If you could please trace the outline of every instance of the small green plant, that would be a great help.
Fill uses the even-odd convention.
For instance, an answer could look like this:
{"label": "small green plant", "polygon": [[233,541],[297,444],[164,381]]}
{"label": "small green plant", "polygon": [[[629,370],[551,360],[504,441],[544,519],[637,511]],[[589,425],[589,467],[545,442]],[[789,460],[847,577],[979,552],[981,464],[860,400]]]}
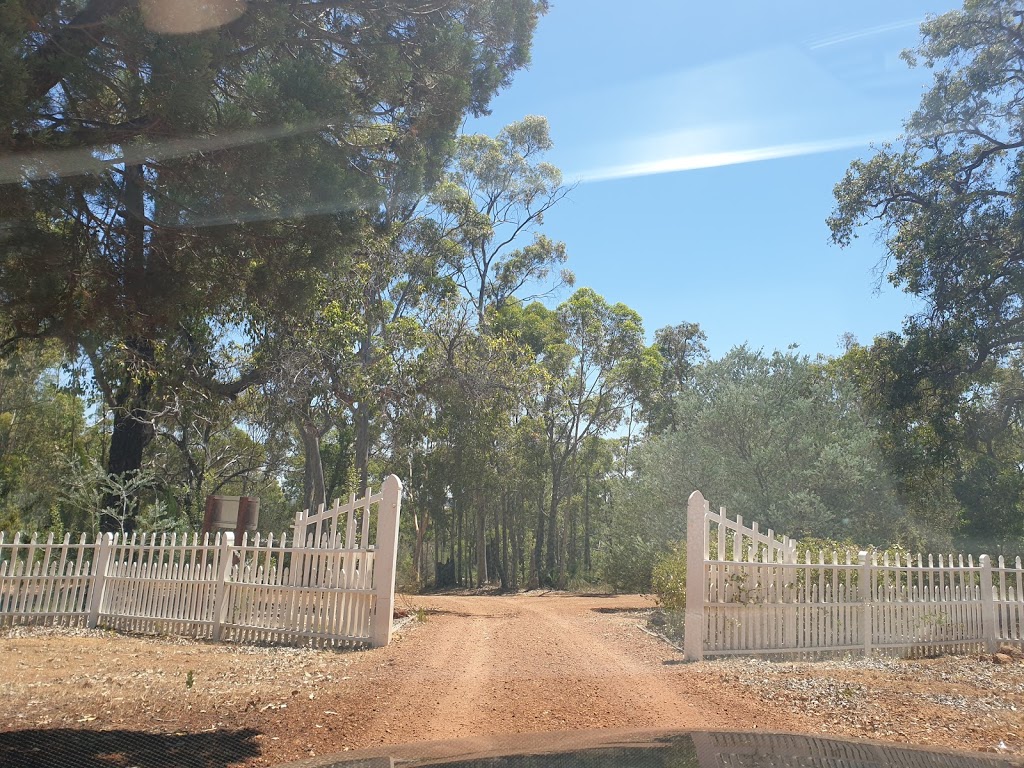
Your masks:
{"label": "small green plant", "polygon": [[951,623],[951,620],[949,616],[940,612],[921,615],[918,621],[920,625],[935,627],[943,627]]}
{"label": "small green plant", "polygon": [[422,607],[417,607],[415,615],[417,622],[424,623],[427,621],[427,614],[426,609]]}
{"label": "small green plant", "polygon": [[739,603],[745,605],[761,602],[757,594],[760,590],[760,586],[748,586],[749,574],[744,572],[739,572],[730,574],[726,578],[727,582],[733,587],[733,595],[728,602]]}
{"label": "small green plant", "polygon": [[685,544],[677,544],[670,553],[660,558],[654,566],[652,577],[652,590],[657,596],[659,604],[665,611],[674,612],[681,612],[685,610],[686,592],[686,557]]}
{"label": "small green plant", "polygon": [[185,684],[186,689],[191,689],[194,684],[194,673],[191,669],[186,673]]}

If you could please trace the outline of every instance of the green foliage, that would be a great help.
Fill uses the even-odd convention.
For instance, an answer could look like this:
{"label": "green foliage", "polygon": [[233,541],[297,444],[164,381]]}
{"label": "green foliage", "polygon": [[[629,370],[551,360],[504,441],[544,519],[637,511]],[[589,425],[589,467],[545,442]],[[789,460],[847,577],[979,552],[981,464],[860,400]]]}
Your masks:
{"label": "green foliage", "polygon": [[796,552],[797,562],[804,563],[806,555],[810,554],[812,561],[816,562],[820,552],[833,553],[860,552],[868,547],[864,546],[860,547],[851,539],[838,540],[826,537],[805,537],[796,541]]}
{"label": "green foliage", "polygon": [[[70,466],[64,474],[64,483],[60,499],[71,509],[79,513],[87,522],[88,529],[95,533],[100,529],[101,517],[106,516],[117,522],[123,534],[127,520],[137,520],[140,529],[145,532],[168,532],[183,529],[182,521],[169,514],[166,502],[151,493],[160,486],[160,479],[152,470],[127,472],[119,475],[107,473],[102,465],[94,459],[88,459],[83,463]],[[109,504],[112,498],[117,506]]]}
{"label": "green foliage", "polygon": [[[155,4],[54,4],[28,12],[17,3],[4,5],[0,79],[5,85],[0,144],[6,160],[0,180],[0,318],[0,356],[27,339],[55,338],[83,359],[114,425],[105,469],[114,476],[140,471],[158,431],[178,442],[209,420],[196,401],[215,406],[270,378],[280,359],[279,341],[308,317],[309,300],[342,293],[341,312],[325,312],[330,332],[314,335],[323,347],[350,348],[352,334],[386,325],[378,315],[394,297],[378,291],[370,307],[351,301],[372,254],[388,259],[379,249],[439,180],[453,152],[455,133],[466,114],[484,114],[490,99],[527,60],[536,19],[548,9],[545,0],[460,0],[434,8],[402,1],[345,9],[315,2],[291,8],[272,3],[250,5],[238,21],[188,35],[166,34]],[[189,467],[185,510],[193,518],[206,467]],[[341,395],[363,408],[374,377],[366,373]],[[196,457],[193,441],[181,450],[186,464]],[[325,395],[323,380],[311,375],[319,391],[307,403]],[[387,285],[408,284],[403,275],[389,275]],[[407,327],[388,328],[388,334],[408,338]],[[181,414],[197,420],[167,424]]]}
{"label": "green foliage", "polygon": [[718,361],[707,361],[692,368],[690,385],[676,392],[675,430],[650,437],[631,454],[630,473],[620,480],[613,494],[612,550],[603,567],[609,583],[648,586],[658,573],[666,579],[680,563],[673,559],[671,542],[685,540],[686,498],[698,488],[714,503],[799,540],[811,541],[815,537],[840,537],[881,546],[898,543],[920,547],[925,532],[933,544],[947,546],[950,530],[932,530],[907,515],[897,496],[874,429],[862,411],[859,398],[843,374],[791,352],[768,356],[739,347]]}
{"label": "green foliage", "polygon": [[[617,592],[646,594],[652,592],[652,576],[659,557],[659,549],[657,545],[640,535],[634,534],[612,539],[602,565],[602,578]],[[613,537],[617,531],[613,527]]]}
{"label": "green foliage", "polygon": [[1024,313],[1020,298],[1024,284],[1023,174],[1024,146],[1021,141],[1024,87],[1019,76],[1024,60],[1019,38],[1019,6],[1006,0],[967,0],[963,8],[924,21],[920,47],[903,55],[909,66],[923,65],[933,72],[933,82],[906,123],[900,142],[880,147],[871,158],[854,162],[835,189],[836,206],[829,221],[834,242],[846,246],[865,225],[873,228],[885,245],[889,281],[922,300],[923,311],[905,320],[903,333],[882,336],[869,348],[855,352],[873,367],[865,373],[863,391],[874,387],[880,401],[874,411],[887,441],[887,458],[895,469],[901,496],[919,522],[956,535],[965,545],[1016,549],[1024,539],[1020,444],[1022,390],[1018,387]]}
{"label": "green foliage", "polygon": [[695,367],[708,360],[705,334],[697,323],[683,323],[662,328],[656,330],[653,350],[662,358],[657,382],[652,386],[640,389],[639,393],[649,434],[655,435],[677,429],[676,408],[679,397],[692,386]]}
{"label": "green foliage", "polygon": [[659,559],[654,567],[652,577],[652,590],[658,597],[659,605],[665,610],[671,613],[680,614],[685,610],[686,598],[686,554],[685,543],[676,544],[670,552]]}
{"label": "green foliage", "polygon": [[644,444],[629,456],[630,464],[610,483],[611,507],[611,522],[608,533],[610,551],[602,561],[602,577],[620,591],[650,592],[654,568],[658,561],[671,551],[672,543],[683,539],[685,534],[686,496],[680,496],[674,479],[679,467],[656,459],[648,463],[649,452]]}
{"label": "green foliage", "polygon": [[65,522],[73,522],[66,508],[59,503],[62,477],[67,463],[76,463],[94,446],[96,435],[86,424],[85,403],[68,382],[62,381],[61,366],[66,362],[54,345],[37,346],[0,360],[0,530],[59,530]]}
{"label": "green foliage", "polygon": [[[460,136],[450,171],[430,197],[434,205],[439,242],[453,268],[452,278],[475,311],[477,323],[486,326],[489,310],[498,309],[527,285],[543,283],[567,259],[565,245],[551,240],[539,230],[548,211],[568,194],[559,169],[539,158],[552,147],[547,120],[539,116],[530,116],[504,127],[495,138],[479,135]],[[571,275],[564,272],[563,280],[571,284]],[[524,244],[521,239],[532,234],[532,241]]]}
{"label": "green foliage", "polygon": [[739,347],[720,360],[700,365],[695,374],[695,386],[679,395],[676,416],[678,431],[653,438],[638,451],[636,482],[665,489],[659,492],[683,500],[696,488],[713,502],[792,537],[831,535],[863,536],[888,541],[906,533],[907,524],[894,493],[871,429],[862,417],[857,398],[844,381],[826,375],[821,366],[792,352],[768,356]]}

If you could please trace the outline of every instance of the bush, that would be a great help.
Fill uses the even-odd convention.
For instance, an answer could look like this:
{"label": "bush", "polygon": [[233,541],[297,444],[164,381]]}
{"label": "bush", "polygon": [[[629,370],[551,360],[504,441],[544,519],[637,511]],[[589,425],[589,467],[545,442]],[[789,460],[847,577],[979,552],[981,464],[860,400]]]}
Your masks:
{"label": "bush", "polygon": [[603,579],[617,592],[650,593],[652,584],[652,574],[659,554],[656,546],[637,535],[626,537],[610,546],[608,553],[603,561],[601,570]]}
{"label": "bush", "polygon": [[666,612],[676,612],[681,613],[685,610],[686,590],[686,559],[685,542],[676,545],[671,552],[661,557],[657,562],[653,570],[652,579],[652,590],[657,595],[659,603]]}

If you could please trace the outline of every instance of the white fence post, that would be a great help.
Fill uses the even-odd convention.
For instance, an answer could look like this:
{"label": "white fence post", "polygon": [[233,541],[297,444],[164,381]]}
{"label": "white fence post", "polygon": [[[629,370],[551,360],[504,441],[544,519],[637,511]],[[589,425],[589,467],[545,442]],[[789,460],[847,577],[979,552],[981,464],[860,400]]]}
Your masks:
{"label": "white fence post", "polygon": [[92,629],[97,626],[106,586],[106,582],[109,570],[109,564],[113,548],[113,535],[105,532],[98,540],[93,563],[93,569],[89,595],[88,615],[87,626]]}
{"label": "white fence post", "polygon": [[864,657],[870,657],[872,653],[872,582],[873,574],[870,553],[865,551],[859,551],[858,560],[860,567],[860,583],[862,612],[861,621],[863,638]]}
{"label": "white fence post", "polygon": [[705,539],[705,514],[708,508],[708,503],[699,491],[695,491],[689,496],[687,508],[686,552],[687,556],[684,626],[684,656],[689,661],[698,661],[703,660],[705,570],[704,563],[707,553],[707,543]]}
{"label": "white fence post", "polygon": [[983,638],[988,652],[993,653],[998,649],[998,630],[995,606],[994,587],[992,576],[992,565],[990,555],[983,554],[979,557],[980,573],[980,598],[982,602],[982,622]]}
{"label": "white fence post", "polygon": [[228,620],[229,598],[229,580],[233,562],[233,555],[232,550],[234,542],[234,534],[230,532],[224,532],[219,549],[218,572],[215,584],[215,606],[212,639],[216,641],[220,640],[222,636],[223,626]]}
{"label": "white fence post", "polygon": [[371,624],[370,641],[375,648],[388,645],[391,638],[396,576],[396,570],[402,483],[396,475],[389,475],[382,484],[382,499],[379,505],[376,538],[373,565],[375,600],[375,609]]}

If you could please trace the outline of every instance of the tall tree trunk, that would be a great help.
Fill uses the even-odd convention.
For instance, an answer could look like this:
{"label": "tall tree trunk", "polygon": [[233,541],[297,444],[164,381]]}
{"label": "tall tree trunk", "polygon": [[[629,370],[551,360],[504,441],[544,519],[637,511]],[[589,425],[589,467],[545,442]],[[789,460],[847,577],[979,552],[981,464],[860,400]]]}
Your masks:
{"label": "tall tree trunk", "polygon": [[577,515],[575,504],[571,504],[568,511],[568,518],[567,522],[568,530],[568,559],[567,568],[570,577],[574,577],[578,574],[579,566],[577,524]]}
{"label": "tall tree trunk", "polygon": [[562,469],[558,464],[553,462],[552,471],[552,484],[548,514],[548,529],[549,533],[546,556],[544,577],[541,583],[546,586],[551,586],[556,570],[559,543],[558,538],[557,514],[561,496],[561,489]]}
{"label": "tall tree trunk", "polygon": [[489,573],[486,540],[486,506],[480,502],[480,492],[475,492],[474,497],[476,509],[475,522],[475,537],[477,580],[477,588],[481,587],[489,581]]}
{"label": "tall tree trunk", "polygon": [[[114,422],[107,462],[107,474],[123,478],[126,474],[141,471],[144,450],[155,434],[152,422],[152,369],[155,363],[155,348],[152,339],[139,336],[125,340],[125,351],[128,356],[121,368],[117,393],[112,405]],[[145,201],[143,165],[125,165],[124,178],[124,204],[120,211],[124,226],[124,249],[123,272],[124,310],[128,313],[144,312],[147,292]],[[103,498],[103,510],[117,510],[116,514],[100,513],[101,532],[134,531],[139,510],[139,498],[125,499],[108,491]]]}
{"label": "tall tree trunk", "polygon": [[458,586],[463,586],[465,582],[463,574],[463,511],[461,502],[456,503],[458,519],[457,536],[457,549],[456,582]]}
{"label": "tall tree trunk", "polygon": [[[115,413],[106,473],[119,477],[137,471],[141,468],[144,449],[151,442],[152,426],[145,421],[146,415],[143,409],[129,405],[124,400]],[[115,517],[105,514],[101,520],[101,530],[107,532],[120,530],[120,525]],[[103,499],[104,508],[120,509],[122,505],[122,497],[108,492]],[[124,520],[125,530],[129,532],[135,527],[134,510],[130,516]],[[142,398],[136,398],[136,403]]]}
{"label": "tall tree trunk", "polygon": [[[451,513],[451,518],[448,530],[449,555],[448,564],[448,568],[454,568],[457,561],[456,556],[456,512],[453,504],[449,504],[449,509]],[[450,580],[455,581],[454,576]]]}
{"label": "tall tree trunk", "polygon": [[[356,404],[354,415],[356,431],[355,444],[355,460],[359,481],[358,495],[362,497],[366,494],[369,484],[370,430],[370,410],[369,396],[367,392],[363,392]],[[367,319],[367,325],[359,347],[359,358],[365,378],[369,379],[369,370],[373,361],[372,334]]]}
{"label": "tall tree trunk", "polygon": [[426,543],[426,533],[430,520],[430,514],[428,509],[424,509],[422,523],[414,512],[413,518],[415,526],[416,540],[414,550],[414,571],[416,575],[416,586],[419,588],[422,584],[425,569],[424,567]]}
{"label": "tall tree trunk", "polygon": [[502,557],[500,527],[500,516],[495,508],[492,515],[492,521],[491,540],[488,546],[488,565],[490,572],[498,577],[500,588],[504,591],[506,588],[506,579],[502,564]]}
{"label": "tall tree trunk", "polygon": [[502,591],[513,589],[514,577],[514,573],[510,573],[509,546],[509,530],[510,500],[508,492],[503,495],[503,503],[499,537],[501,549],[500,554],[502,585]]}
{"label": "tall tree trunk", "polygon": [[546,509],[542,491],[537,506],[537,518],[534,549],[531,561],[531,573],[529,581],[531,587],[536,586],[541,586],[544,582],[541,572],[542,568],[545,537]]}
{"label": "tall tree trunk", "polygon": [[584,562],[584,569],[588,575],[592,572],[591,553],[590,505],[590,476],[588,472],[585,481],[584,510],[584,550],[583,554]]}
{"label": "tall tree trunk", "polygon": [[517,493],[514,506],[512,510],[510,535],[512,551],[511,555],[512,559],[513,588],[518,590],[526,579],[524,546],[525,540],[525,499],[522,494]]}
{"label": "tall tree trunk", "polygon": [[368,401],[360,400],[355,406],[353,415],[356,427],[355,444],[355,463],[359,484],[357,495],[361,498],[366,494],[369,484],[369,474],[368,470],[370,450],[370,438],[369,434],[370,416]]}
{"label": "tall tree trunk", "polygon": [[559,544],[558,577],[555,583],[557,588],[561,590],[567,589],[568,583],[568,572],[567,568],[568,556],[568,547],[569,537],[567,529],[568,515],[563,516],[561,533],[559,539]]}
{"label": "tall tree trunk", "polygon": [[[567,589],[569,576],[575,573],[575,516],[574,505],[570,503],[563,516],[560,540],[557,587],[562,590]],[[565,498],[571,502],[574,492],[574,488],[572,480],[573,476],[570,473],[567,483],[567,487],[565,491]]]}
{"label": "tall tree trunk", "polygon": [[518,495],[516,511],[516,524],[513,528],[513,539],[514,557],[518,567],[517,587],[527,583],[528,575],[526,568],[527,553],[526,542],[526,520],[527,508],[525,495]]}
{"label": "tall tree trunk", "polygon": [[[140,378],[140,383],[126,382],[118,394],[113,415],[114,420],[106,468],[107,474],[121,478],[141,470],[144,452],[156,433],[151,420],[150,402],[152,385],[147,371]],[[135,530],[139,506],[139,498],[124,499],[121,495],[109,492],[103,496],[103,512],[100,517],[100,531],[105,532],[131,532]],[[135,342],[131,344],[141,356],[152,358],[153,348],[149,342]]]}
{"label": "tall tree trunk", "polygon": [[325,502],[325,485],[322,458],[320,450],[320,433],[315,424],[307,419],[298,419],[297,424],[303,445],[304,459],[304,504],[311,513],[316,513],[320,504]]}
{"label": "tall tree trunk", "polygon": [[[328,467],[324,469],[325,489],[325,499],[344,498],[353,491],[350,471],[352,467],[349,449],[353,444],[347,432],[348,425],[342,419],[338,419],[334,425],[337,435],[338,446]],[[323,433],[325,437],[328,433]]]}

